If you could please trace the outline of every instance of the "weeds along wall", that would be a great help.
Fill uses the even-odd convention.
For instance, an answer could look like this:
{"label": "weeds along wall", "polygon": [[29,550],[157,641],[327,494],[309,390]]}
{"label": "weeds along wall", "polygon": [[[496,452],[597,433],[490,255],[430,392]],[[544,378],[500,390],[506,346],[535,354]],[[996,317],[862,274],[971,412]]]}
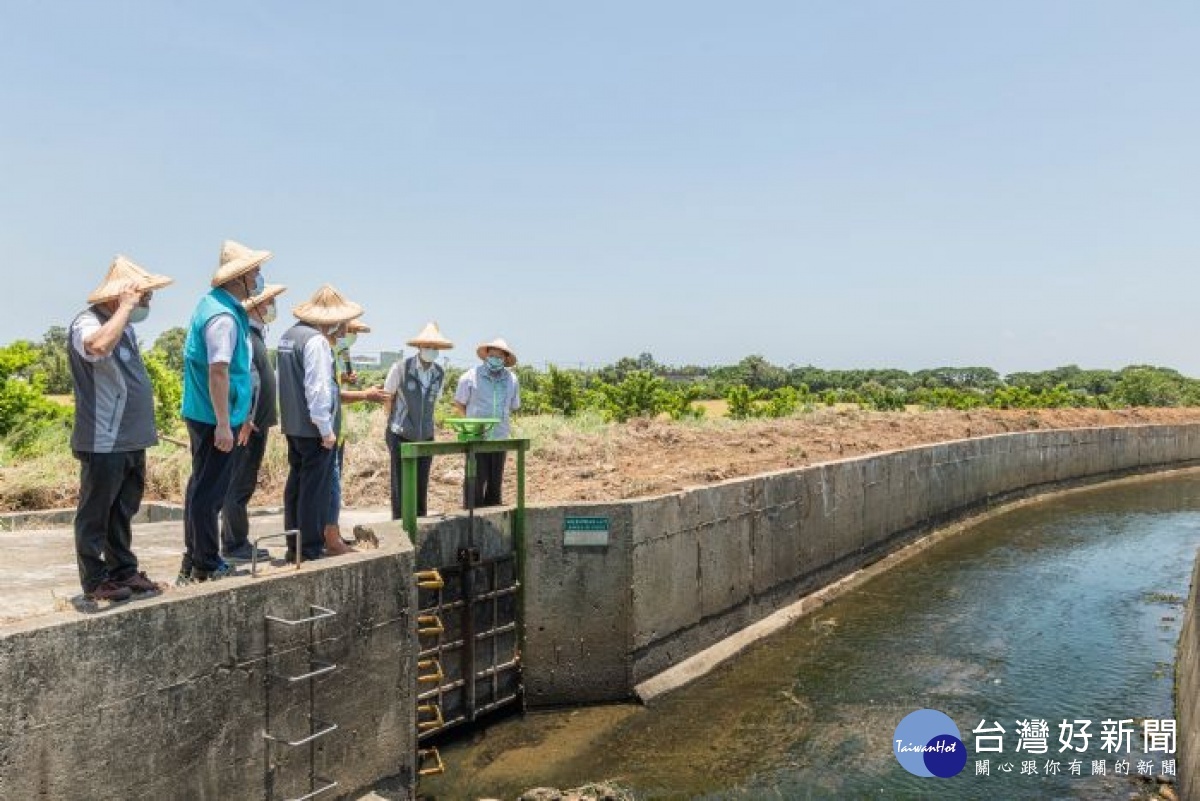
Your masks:
{"label": "weeds along wall", "polygon": [[[1200,462],[1200,425],[1095,428],[1019,433],[945,443],[795,469],[629,502],[530,508],[527,512],[524,677],[527,702],[534,707],[629,698],[638,684],[801,597],[891,552],[935,527],[1005,501],[1057,488]],[[571,544],[565,531],[575,517],[607,519],[607,543]],[[485,515],[480,525],[504,540],[512,522],[508,512]]]}

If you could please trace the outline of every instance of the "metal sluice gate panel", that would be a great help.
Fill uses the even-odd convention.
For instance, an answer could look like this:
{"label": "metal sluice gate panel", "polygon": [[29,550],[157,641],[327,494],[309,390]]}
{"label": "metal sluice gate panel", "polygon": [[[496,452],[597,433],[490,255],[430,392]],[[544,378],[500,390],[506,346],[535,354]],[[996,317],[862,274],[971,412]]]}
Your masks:
{"label": "metal sluice gate panel", "polygon": [[418,634],[419,640],[417,714],[418,743],[455,726],[468,723],[489,712],[521,702],[521,688],[518,621],[518,585],[515,553],[482,560],[476,549],[464,548],[458,554],[457,564],[437,568],[440,580],[418,581]]}

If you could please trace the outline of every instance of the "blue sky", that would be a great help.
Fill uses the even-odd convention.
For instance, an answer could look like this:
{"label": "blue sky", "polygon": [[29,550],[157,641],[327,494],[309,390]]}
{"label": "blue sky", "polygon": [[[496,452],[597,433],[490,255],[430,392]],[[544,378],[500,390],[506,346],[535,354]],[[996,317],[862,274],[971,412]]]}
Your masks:
{"label": "blue sky", "polygon": [[466,364],[481,340],[504,335],[527,362],[596,365],[647,350],[666,363],[728,363],[755,352],[779,363],[912,368],[981,363],[1005,372],[1075,363],[1096,368],[1158,362],[1200,376],[1200,224],[1199,4],[1179,2],[560,2],[468,3],[360,2],[6,2],[0,13],[0,242],[11,292],[0,341],[32,337],[71,319],[118,251],[178,280],[159,294],[142,338],[184,323],[213,270],[224,237],[275,251],[266,278],[289,285],[280,317],[327,280],[368,308],[362,351],[396,347],[432,318],[457,345],[451,359]]}

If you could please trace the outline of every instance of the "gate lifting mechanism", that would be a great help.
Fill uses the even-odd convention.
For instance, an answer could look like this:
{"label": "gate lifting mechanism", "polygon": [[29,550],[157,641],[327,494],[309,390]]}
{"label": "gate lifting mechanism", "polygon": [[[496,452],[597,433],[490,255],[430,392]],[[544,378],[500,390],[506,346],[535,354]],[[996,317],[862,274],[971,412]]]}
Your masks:
{"label": "gate lifting mechanism", "polygon": [[[522,701],[520,654],[523,642],[520,570],[524,555],[524,457],[530,443],[528,439],[419,443],[404,443],[400,446],[404,525],[411,539],[416,542],[416,458],[461,453],[466,456],[465,489],[469,516],[467,546],[458,549],[455,564],[417,572],[418,596],[417,631],[420,646],[417,665],[417,739],[419,744],[450,728],[473,721],[481,715]],[[517,452],[517,503],[512,515],[512,552],[484,559],[476,546],[474,510],[475,453],[510,451]],[[419,775],[425,776],[445,771],[436,747],[419,748]]]}

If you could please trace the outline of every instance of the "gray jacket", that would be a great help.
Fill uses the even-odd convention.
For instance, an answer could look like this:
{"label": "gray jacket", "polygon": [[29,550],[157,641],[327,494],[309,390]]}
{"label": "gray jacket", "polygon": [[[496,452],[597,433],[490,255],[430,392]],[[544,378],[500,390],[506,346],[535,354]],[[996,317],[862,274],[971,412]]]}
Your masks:
{"label": "gray jacket", "polygon": [[389,430],[404,439],[412,441],[432,441],[435,437],[434,411],[444,385],[444,369],[435,363],[429,368],[432,373],[427,389],[420,381],[420,369],[417,356],[411,356],[402,363],[399,383],[389,424]]}
{"label": "gray jacket", "polygon": [[[69,347],[69,365],[73,380],[76,412],[70,447],[76,452],[97,453],[129,452],[153,446],[158,442],[154,414],[154,398],[152,386],[141,356],[132,327],[127,324],[116,347],[109,356],[93,360],[81,356],[73,345]],[[111,317],[100,306],[94,306],[78,314],[71,326],[73,339],[75,328],[86,315],[95,318],[89,322],[103,324]]]}

